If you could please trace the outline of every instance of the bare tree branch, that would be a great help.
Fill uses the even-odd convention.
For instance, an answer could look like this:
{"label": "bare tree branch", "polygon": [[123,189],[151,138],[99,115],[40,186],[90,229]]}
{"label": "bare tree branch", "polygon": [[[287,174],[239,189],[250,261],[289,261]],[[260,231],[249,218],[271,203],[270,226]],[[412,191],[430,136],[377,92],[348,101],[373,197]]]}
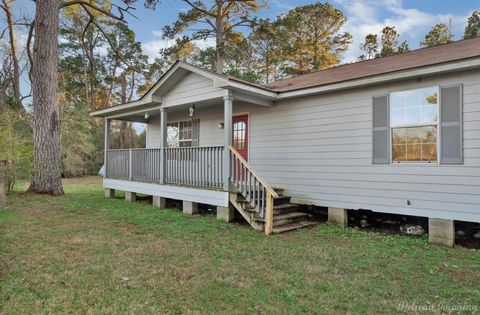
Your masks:
{"label": "bare tree branch", "polygon": [[[92,23],[93,21],[93,17],[91,16],[89,16],[89,19],[82,33],[81,38],[83,48],[84,52],[87,52],[88,50],[85,43],[85,35],[89,27]],[[93,61],[91,57],[88,53],[85,53],[85,54],[89,60],[90,64],[93,64]]]}
{"label": "bare tree branch", "polygon": [[235,27],[240,26],[248,26],[252,25],[253,21],[249,20],[243,20],[228,26],[230,27],[225,28],[225,31],[226,33],[230,31]]}
{"label": "bare tree branch", "polygon": [[115,45],[111,40],[109,36],[105,32],[102,28],[95,20],[95,18],[93,14],[82,4],[79,4],[83,7],[90,18],[89,23],[90,25],[90,23],[96,26],[97,28],[103,35],[108,42],[110,46],[121,61],[130,69],[131,69],[136,72],[140,72],[141,71],[137,68],[132,66],[122,57],[121,53]]}
{"label": "bare tree branch", "polygon": [[112,4],[112,7],[115,7],[118,11],[118,15],[115,14],[110,11],[112,10],[106,10],[100,7],[95,5],[88,1],[82,0],[71,0],[73,1],[68,1],[63,3],[60,5],[60,9],[70,6],[75,5],[81,5],[90,15],[90,12],[85,8],[88,7],[105,15],[119,21],[124,21],[125,19],[125,14],[129,14],[130,16],[135,17],[135,16],[130,13],[130,10],[135,10],[135,8],[128,5],[124,8],[114,4]]}
{"label": "bare tree branch", "polygon": [[210,12],[205,9],[202,8],[196,5],[190,1],[188,0],[182,0],[191,6],[194,9],[208,16],[214,17],[214,15]]}
{"label": "bare tree branch", "polygon": [[6,29],[5,27],[1,33],[0,31],[0,40],[3,39],[3,38],[5,34],[8,29],[8,26]]}
{"label": "bare tree branch", "polygon": [[31,83],[32,81],[32,74],[31,74],[33,63],[33,59],[31,49],[31,41],[33,36],[33,32],[35,25],[35,20],[33,20],[30,25],[28,34],[26,46],[27,54],[29,60],[30,66],[28,74],[30,81]]}

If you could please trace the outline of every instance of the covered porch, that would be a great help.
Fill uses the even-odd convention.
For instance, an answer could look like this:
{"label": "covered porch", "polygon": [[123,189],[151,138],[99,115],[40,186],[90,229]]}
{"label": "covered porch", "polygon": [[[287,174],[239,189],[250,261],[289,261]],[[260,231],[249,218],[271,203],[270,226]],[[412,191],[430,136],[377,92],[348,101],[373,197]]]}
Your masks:
{"label": "covered porch", "polygon": [[[251,107],[269,107],[273,105],[273,96],[257,88],[245,86],[240,90],[234,81],[233,86],[229,86],[227,78],[186,65],[182,64],[176,69],[171,70],[143,97],[138,101],[109,108],[92,113],[92,115],[105,118],[105,170],[104,185],[107,197],[113,197],[115,190],[125,191],[127,200],[132,201],[136,199],[136,194],[144,194],[153,196],[154,205],[164,207],[166,198],[182,200],[185,213],[195,213],[198,204],[216,205],[228,222],[235,207],[254,228],[270,233],[272,229],[273,219],[273,198],[279,197],[277,192],[271,187],[256,173],[248,163],[248,123],[249,115],[241,110]],[[146,148],[113,149],[109,146],[112,120],[120,120],[147,124]],[[242,114],[243,120],[234,115],[234,111]]]}
{"label": "covered porch", "polygon": [[[138,110],[134,113],[125,113],[105,118],[105,160],[106,178],[167,185],[183,186],[192,188],[222,191],[229,191],[228,183],[230,174],[229,147],[233,145],[232,125],[233,97],[226,94],[224,99],[194,104],[188,104],[167,108],[158,108]],[[109,144],[111,124],[112,120],[123,120],[146,124],[146,148],[112,149]],[[215,118],[211,118],[207,121],[203,119],[206,113],[216,113]],[[212,121],[218,122],[214,126]]]}

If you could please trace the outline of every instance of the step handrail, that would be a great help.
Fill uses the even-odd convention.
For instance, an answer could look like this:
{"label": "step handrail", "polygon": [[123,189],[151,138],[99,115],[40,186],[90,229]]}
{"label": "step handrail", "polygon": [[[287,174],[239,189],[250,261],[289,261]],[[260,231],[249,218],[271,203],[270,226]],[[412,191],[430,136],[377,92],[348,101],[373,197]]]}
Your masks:
{"label": "step handrail", "polygon": [[[265,223],[264,228],[264,233],[267,235],[271,234],[273,230],[273,210],[274,198],[278,198],[279,196],[275,190],[263,179],[241,155],[236,149],[229,145],[229,150],[233,156],[233,160],[237,160],[245,169],[249,174],[248,176],[253,176],[258,183],[265,191],[262,204],[259,209],[264,216]],[[255,200],[255,193],[248,192],[248,190],[243,191],[240,189],[244,197],[248,197],[251,198],[253,194],[253,199],[260,205],[261,199],[259,192],[257,196],[258,200]],[[232,170],[230,182],[232,182],[236,173]],[[232,169],[235,169],[234,165],[231,165]],[[247,183],[245,183],[245,187],[248,187]]]}
{"label": "step handrail", "polygon": [[257,173],[256,172],[253,168],[241,155],[234,147],[230,146],[229,145],[229,149],[249,171],[252,175],[256,177],[256,178],[273,198],[278,198],[279,196],[275,190]]}

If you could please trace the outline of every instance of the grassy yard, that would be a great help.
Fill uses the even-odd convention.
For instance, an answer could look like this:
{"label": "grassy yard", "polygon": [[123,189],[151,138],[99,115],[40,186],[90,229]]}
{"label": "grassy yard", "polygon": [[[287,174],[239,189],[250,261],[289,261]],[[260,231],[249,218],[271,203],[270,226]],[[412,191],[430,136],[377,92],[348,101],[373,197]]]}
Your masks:
{"label": "grassy yard", "polygon": [[[132,314],[177,313],[211,314],[216,313],[298,314],[303,313],[410,313],[425,307],[437,313],[454,311],[463,307],[466,314],[476,308],[480,313],[480,251],[462,248],[446,249],[427,245],[427,239],[366,232],[332,227],[324,224],[312,229],[267,237],[243,225],[220,223],[211,214],[188,217],[177,210],[160,210],[146,204],[131,204],[119,199],[104,199],[100,179],[92,178],[65,180],[66,195],[61,197],[36,196],[18,192],[10,196],[8,209],[0,211],[0,313],[11,314],[54,313],[128,313]],[[410,303],[411,308],[397,308],[402,303]]]}

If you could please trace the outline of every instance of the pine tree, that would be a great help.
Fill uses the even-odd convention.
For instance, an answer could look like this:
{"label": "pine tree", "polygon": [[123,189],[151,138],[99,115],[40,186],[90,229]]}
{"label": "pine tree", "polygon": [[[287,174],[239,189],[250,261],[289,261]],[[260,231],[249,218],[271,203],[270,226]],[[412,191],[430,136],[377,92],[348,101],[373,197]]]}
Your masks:
{"label": "pine tree", "polygon": [[382,48],[379,54],[379,57],[384,57],[402,53],[409,51],[409,46],[407,41],[403,41],[403,42],[399,44],[399,38],[400,36],[395,29],[395,27],[389,26],[383,27],[381,39]]}
{"label": "pine tree", "polygon": [[465,29],[464,38],[464,39],[468,39],[480,36],[480,11],[474,11],[470,17],[468,19],[467,25]]}
{"label": "pine tree", "polygon": [[407,41],[403,41],[397,48],[397,52],[395,53],[399,54],[404,53],[410,51],[409,45]]}
{"label": "pine tree", "polygon": [[440,23],[435,25],[425,37],[425,38],[420,44],[421,47],[433,47],[435,46],[452,42],[453,38],[453,35],[451,35],[448,26],[442,23]]}
{"label": "pine tree", "polygon": [[382,35],[381,40],[382,48],[380,52],[380,56],[383,57],[393,55],[397,53],[398,41],[399,36],[396,31],[394,27],[386,26],[382,31]]}
{"label": "pine tree", "polygon": [[256,26],[249,35],[248,39],[253,51],[253,57],[255,60],[257,73],[261,82],[266,84],[281,78],[282,74],[281,67],[284,60],[282,45],[286,40],[285,33],[280,31],[280,23],[277,21],[271,21],[268,19],[261,19],[256,22]]}
{"label": "pine tree", "polygon": [[[263,2],[256,0],[217,0],[213,1],[213,5],[205,1],[198,1],[182,0],[190,9],[186,12],[180,12],[176,22],[163,28],[165,38],[173,39],[186,32],[191,31],[190,35],[184,37],[191,41],[199,39],[215,38],[216,68],[216,73],[224,73],[225,53],[229,35],[239,26],[252,26],[251,13],[264,6]],[[160,0],[146,0],[147,7],[154,8]]]}
{"label": "pine tree", "polygon": [[280,18],[281,28],[286,34],[284,36],[289,39],[283,42],[283,51],[285,55],[285,71],[289,74],[298,75],[330,67],[336,65],[340,62],[340,55],[347,50],[352,38],[351,34],[347,32],[340,33],[341,27],[346,23],[347,19],[343,13],[328,3],[317,3],[298,7],[290,11],[282,18]]}
{"label": "pine tree", "polygon": [[375,58],[378,53],[378,36],[375,34],[368,34],[365,38],[365,39],[364,43],[360,46],[361,49],[364,53],[360,56],[359,57],[360,60],[366,60]]}

